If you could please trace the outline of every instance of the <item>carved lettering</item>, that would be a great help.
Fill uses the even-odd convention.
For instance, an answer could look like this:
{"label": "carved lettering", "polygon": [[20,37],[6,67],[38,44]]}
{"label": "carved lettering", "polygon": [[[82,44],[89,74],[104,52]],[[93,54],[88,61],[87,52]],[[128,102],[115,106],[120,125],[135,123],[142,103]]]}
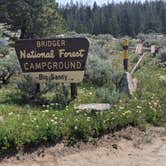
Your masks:
{"label": "carved lettering", "polygon": [[26,71],[30,70],[35,72],[36,71],[41,70],[45,71],[44,70],[50,71],[54,70],[52,71],[61,70],[81,70],[82,66],[81,62],[75,62],[61,61],[59,62],[38,62],[24,63],[24,66],[23,66],[25,70]]}
{"label": "carved lettering", "polygon": [[51,59],[55,58],[54,51],[55,50],[51,50],[48,52],[37,52],[33,50],[29,52],[28,52],[25,50],[20,50],[20,59],[33,59],[44,58],[42,59],[53,58]]}
{"label": "carved lettering", "polygon": [[44,41],[39,41],[41,40],[37,41],[36,40],[36,44],[37,48],[41,48],[52,47],[64,47],[66,45],[65,40],[59,40],[61,39],[57,40],[50,40],[46,41],[48,40]]}
{"label": "carved lettering", "polygon": [[62,58],[83,58],[84,56],[84,54],[82,54],[86,51],[84,49],[80,49],[79,51],[68,52],[64,49],[60,49],[59,52],[59,57]]}

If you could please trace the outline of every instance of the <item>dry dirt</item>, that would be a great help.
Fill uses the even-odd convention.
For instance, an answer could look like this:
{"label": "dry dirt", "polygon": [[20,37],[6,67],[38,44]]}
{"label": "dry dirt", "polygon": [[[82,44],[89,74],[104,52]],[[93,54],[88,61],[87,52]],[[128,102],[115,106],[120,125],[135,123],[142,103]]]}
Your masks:
{"label": "dry dirt", "polygon": [[65,143],[57,144],[56,146],[46,147],[41,147],[33,152],[33,148],[27,152],[20,151],[19,153],[9,157],[1,157],[0,166],[166,166],[166,129],[162,128],[157,128],[149,126],[145,132],[140,131],[136,128],[129,127],[118,132],[112,135],[107,135],[96,141],[98,142],[93,141],[90,143],[79,143],[73,147],[69,147],[65,146]]}

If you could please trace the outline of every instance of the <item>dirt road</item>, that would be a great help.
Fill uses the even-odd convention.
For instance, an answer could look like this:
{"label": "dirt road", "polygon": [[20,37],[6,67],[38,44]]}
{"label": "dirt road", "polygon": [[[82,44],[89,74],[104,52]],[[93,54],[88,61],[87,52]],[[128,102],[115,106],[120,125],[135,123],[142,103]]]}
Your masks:
{"label": "dirt road", "polygon": [[82,143],[77,144],[75,147],[67,147],[63,144],[59,144],[53,147],[47,148],[43,147],[34,152],[28,153],[21,153],[16,155],[9,158],[5,158],[0,162],[0,166],[166,166],[166,129],[162,128],[156,128],[149,126],[146,132],[142,132],[135,128],[129,127],[123,130],[112,135],[108,135],[104,137],[97,141],[97,145],[94,145],[91,143],[86,144]]}

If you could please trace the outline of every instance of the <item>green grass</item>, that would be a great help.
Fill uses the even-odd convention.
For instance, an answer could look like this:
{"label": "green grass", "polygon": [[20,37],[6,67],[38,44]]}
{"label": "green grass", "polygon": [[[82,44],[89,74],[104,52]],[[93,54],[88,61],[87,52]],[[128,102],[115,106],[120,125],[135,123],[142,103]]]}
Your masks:
{"label": "green grass", "polygon": [[0,105],[0,147],[1,151],[6,150],[12,148],[18,148],[24,145],[36,143],[36,144],[45,141],[50,141],[55,143],[60,140],[65,139],[69,140],[69,144],[73,144],[78,140],[84,140],[84,141],[88,140],[88,137],[95,137],[99,136],[108,131],[112,130],[116,130],[129,124],[137,123],[135,120],[137,116],[136,112],[129,111],[125,109],[115,108],[107,112],[93,114],[74,109],[73,106],[68,107],[64,110],[59,111],[45,110],[38,110],[34,109],[34,110],[30,107],[23,107],[7,105]]}
{"label": "green grass", "polygon": [[[75,105],[79,103],[88,103],[97,102],[98,100],[95,93],[97,88],[92,85],[82,83],[79,87],[78,98],[68,106],[61,110],[56,110],[51,107],[51,104],[42,107],[31,105],[24,105],[21,101],[21,96],[18,90],[12,86],[6,87],[0,89],[0,152],[8,151],[11,149],[18,149],[26,145],[39,144],[45,142],[49,142],[56,143],[62,140],[66,139],[71,146],[79,140],[88,141],[90,137],[96,138],[106,133],[113,132],[129,125],[136,126],[143,130],[145,130],[147,122],[158,126],[162,126],[166,127],[166,84],[165,77],[166,69],[157,67],[156,62],[153,58],[147,57],[139,70],[134,75],[138,80],[138,88],[132,98],[122,98],[112,106],[111,110],[103,112],[95,112],[76,110]],[[118,61],[118,57],[115,57]]]}
{"label": "green grass", "polygon": [[[93,137],[95,138],[103,134],[111,131],[115,131],[130,124],[131,125],[137,126],[141,129],[145,130],[147,122],[160,126],[166,126],[166,89],[165,82],[159,78],[165,73],[165,69],[155,67],[148,63],[134,75],[139,79],[138,90],[132,98],[123,98],[108,111],[101,113],[92,113],[88,111],[82,111],[74,109],[74,104],[83,102],[87,102],[95,98],[94,93],[94,88],[92,87],[87,88],[80,87],[79,95],[75,103],[68,106],[65,109],[58,111],[45,108],[35,108],[29,105],[23,106],[15,105],[10,101],[8,105],[3,98],[1,98],[4,103],[0,105],[0,148],[1,152],[11,149],[17,149],[25,145],[36,144],[47,141],[55,143],[66,138],[69,144],[73,144],[80,140],[88,141],[88,138]],[[0,95],[11,101],[11,93],[17,92],[11,90],[0,89]]]}

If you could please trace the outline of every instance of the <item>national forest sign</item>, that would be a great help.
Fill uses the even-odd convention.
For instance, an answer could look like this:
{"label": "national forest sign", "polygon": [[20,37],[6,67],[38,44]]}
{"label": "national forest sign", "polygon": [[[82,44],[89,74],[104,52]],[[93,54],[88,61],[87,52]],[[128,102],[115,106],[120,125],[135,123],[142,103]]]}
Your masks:
{"label": "national forest sign", "polygon": [[62,38],[56,39],[58,38],[54,39],[50,39],[28,40],[21,40],[17,41],[15,47],[18,59],[23,73],[26,74],[31,74],[34,79],[38,82],[42,82],[51,81],[62,83],[68,82],[69,83],[77,83],[82,81],[83,79],[86,61],[87,59],[89,44],[88,40],[84,38]]}

